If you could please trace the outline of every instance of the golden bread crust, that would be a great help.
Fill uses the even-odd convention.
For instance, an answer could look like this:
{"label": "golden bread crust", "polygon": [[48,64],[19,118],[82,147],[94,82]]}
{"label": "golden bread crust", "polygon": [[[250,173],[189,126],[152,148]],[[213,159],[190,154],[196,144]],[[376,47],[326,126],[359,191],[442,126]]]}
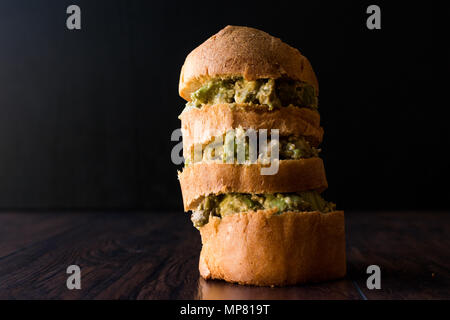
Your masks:
{"label": "golden bread crust", "polygon": [[259,130],[260,129],[279,129],[280,136],[295,135],[304,137],[312,146],[317,147],[322,141],[324,132],[322,127],[320,127],[320,117],[319,113],[310,109],[291,106],[269,111],[267,107],[256,105],[249,105],[241,104],[237,105],[225,104],[216,104],[214,105],[206,105],[201,108],[194,108],[184,112],[180,115],[183,138],[183,150],[186,155],[194,144],[204,144],[210,142],[213,137],[225,134],[228,130],[238,128]]}
{"label": "golden bread crust", "polygon": [[227,26],[204,42],[187,56],[181,71],[179,85],[179,95],[189,101],[191,93],[198,89],[204,82],[212,78],[218,77],[241,76],[248,80],[254,80],[264,78],[271,78],[275,79],[285,77],[294,80],[307,82],[313,86],[318,94],[318,81],[310,63],[298,50],[284,43],[278,38],[272,36],[265,32],[250,27],[232,26]]}
{"label": "golden bread crust", "polygon": [[260,194],[265,193],[280,193],[299,192],[312,190],[323,191],[328,187],[322,159],[318,158],[308,158],[310,159],[290,160],[280,160],[278,173],[274,175],[261,175],[262,164],[255,164],[245,165],[210,162],[199,162],[185,168],[178,175],[182,191],[184,207],[185,211],[196,209],[198,205],[206,195],[213,194],[222,194],[231,192]]}
{"label": "golden bread crust", "polygon": [[199,268],[201,276],[206,279],[221,279],[242,284],[265,286],[274,285],[278,286],[321,281],[344,277],[346,271],[344,211],[339,211],[323,214],[319,212],[289,212],[281,214],[274,214],[274,210],[261,211],[235,214],[221,218],[212,217],[208,224],[200,228],[203,246],[200,257]]}

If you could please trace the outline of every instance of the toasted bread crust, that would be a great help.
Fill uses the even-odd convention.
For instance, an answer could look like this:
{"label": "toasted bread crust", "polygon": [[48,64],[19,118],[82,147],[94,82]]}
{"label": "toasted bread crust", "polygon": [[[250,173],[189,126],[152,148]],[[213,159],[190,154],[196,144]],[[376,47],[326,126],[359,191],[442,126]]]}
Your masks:
{"label": "toasted bread crust", "polygon": [[178,175],[182,191],[184,206],[185,211],[194,210],[205,196],[209,194],[220,194],[233,192],[258,194],[267,193],[280,193],[297,192],[313,190],[321,191],[325,190],[328,186],[323,165],[323,161],[319,158],[308,158],[310,159],[290,160],[281,160],[279,163],[279,169],[277,174],[273,175],[261,175],[262,164],[243,165],[220,163],[208,163],[200,162],[186,168]]}
{"label": "toasted bread crust", "polygon": [[215,77],[241,76],[248,80],[254,80],[264,78],[271,78],[275,79],[283,77],[310,83],[318,91],[318,81],[310,63],[298,50],[284,43],[279,39],[259,30],[253,28],[236,26],[227,26],[191,52],[187,57],[182,68],[179,83],[179,93],[185,100],[190,100],[190,94],[196,90],[206,81]]}
{"label": "toasted bread crust", "polygon": [[262,211],[234,214],[222,218],[212,217],[209,223],[200,228],[203,246],[200,257],[199,268],[201,276],[206,279],[221,279],[231,282],[263,286],[274,285],[278,286],[321,281],[343,277],[346,272],[344,212],[339,211],[323,214],[319,212],[289,212],[281,214],[274,214],[274,210]]}
{"label": "toasted bread crust", "polygon": [[204,144],[209,142],[213,137],[225,134],[228,130],[238,128],[259,130],[260,129],[278,129],[280,136],[295,135],[304,137],[312,146],[317,147],[322,141],[324,132],[322,127],[320,127],[320,117],[319,113],[310,109],[291,106],[269,111],[265,106],[239,104],[241,105],[219,104],[214,105],[206,105],[199,109],[195,108],[185,112],[180,115],[183,138],[183,150],[186,155],[194,144]]}

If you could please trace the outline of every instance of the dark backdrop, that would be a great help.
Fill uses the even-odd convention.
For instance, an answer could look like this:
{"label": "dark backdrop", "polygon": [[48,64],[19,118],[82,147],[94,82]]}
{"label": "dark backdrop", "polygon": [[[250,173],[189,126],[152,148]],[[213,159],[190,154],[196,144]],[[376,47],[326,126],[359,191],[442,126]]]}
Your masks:
{"label": "dark backdrop", "polygon": [[[187,53],[227,24],[246,25],[262,29],[298,48],[310,59],[321,83],[320,109],[326,136],[322,148],[330,187],[326,196],[346,210],[400,209],[447,209],[449,190],[442,185],[448,178],[449,166],[445,151],[449,144],[448,122],[444,112],[448,107],[448,51],[443,50],[448,38],[443,20],[436,15],[443,9],[430,2],[417,4],[406,2],[378,3],[382,10],[382,30],[370,31],[365,27],[367,3],[335,1],[210,2],[92,1],[32,1],[4,0],[0,2],[0,208],[118,208],[172,210],[181,208],[181,195],[176,175],[177,167],[171,163],[170,152],[175,143],[170,141],[171,132],[180,125],[178,118],[184,104],[177,92],[179,72]],[[82,9],[82,31],[70,31],[65,28],[66,7],[77,3]],[[447,75],[441,82],[440,75]]]}

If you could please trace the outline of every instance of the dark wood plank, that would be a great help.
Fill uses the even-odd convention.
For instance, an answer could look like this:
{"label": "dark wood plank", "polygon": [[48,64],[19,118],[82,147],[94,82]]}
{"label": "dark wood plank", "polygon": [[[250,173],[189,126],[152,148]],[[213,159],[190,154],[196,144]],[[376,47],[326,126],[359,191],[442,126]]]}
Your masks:
{"label": "dark wood plank", "polygon": [[[357,284],[368,299],[450,299],[450,217],[449,213],[417,212],[366,213],[366,214],[351,213],[346,215],[347,221],[347,240],[348,244],[347,257],[350,273]],[[381,270],[381,290],[368,290],[366,283],[367,279],[366,268],[372,264],[378,265]]]}
{"label": "dark wood plank", "polygon": [[[74,228],[68,228],[26,247],[22,247],[0,259],[0,298],[58,298],[67,299],[74,298],[81,299],[108,298],[149,298],[153,299],[190,298],[195,297],[198,277],[197,264],[200,241],[196,230],[191,227],[189,219],[181,213],[179,219],[174,219],[175,215],[127,214],[109,214],[81,214],[80,218],[85,222],[77,225],[77,215],[66,214],[67,224],[74,224]],[[69,291],[66,287],[66,267],[71,264],[78,264],[82,270],[82,290]],[[24,223],[23,227],[16,230],[26,238],[39,222],[32,225]],[[49,223],[44,219],[43,224]]]}
{"label": "dark wood plank", "polygon": [[[348,274],[346,279],[318,284],[280,288],[261,288],[241,286],[218,281],[205,281],[199,277],[197,266],[201,245],[199,233],[192,226],[187,215],[180,213],[58,213],[19,213],[0,214],[0,299],[31,299],[359,299],[364,295],[370,299],[384,299],[449,298],[449,216],[445,214],[419,213],[347,213]],[[366,287],[366,267],[371,264],[378,264],[382,271],[382,290],[369,291]],[[70,291],[66,287],[66,267],[72,264],[78,264],[82,270],[82,289]]]}
{"label": "dark wood plank", "polygon": [[[33,213],[27,214],[0,214],[0,234],[2,234],[2,246],[0,246],[0,298],[41,299],[45,298],[54,299],[250,299],[358,299],[359,295],[351,282],[347,279],[327,283],[299,287],[277,288],[264,288],[244,287],[217,281],[207,282],[199,278],[197,263],[201,246],[199,233],[192,226],[187,216],[181,213],[173,214],[115,213],[82,213],[78,214],[64,213],[43,214]],[[78,264],[82,270],[82,290],[69,291],[66,287],[66,267],[71,264]]]}
{"label": "dark wood plank", "polygon": [[13,213],[1,213],[1,228],[2,232],[0,235],[0,258],[7,256],[17,250],[22,250],[32,244],[58,234],[63,233],[69,229],[81,223],[86,223],[89,219],[89,214],[77,215],[76,213],[70,214],[65,214],[37,213],[33,214],[21,212]]}

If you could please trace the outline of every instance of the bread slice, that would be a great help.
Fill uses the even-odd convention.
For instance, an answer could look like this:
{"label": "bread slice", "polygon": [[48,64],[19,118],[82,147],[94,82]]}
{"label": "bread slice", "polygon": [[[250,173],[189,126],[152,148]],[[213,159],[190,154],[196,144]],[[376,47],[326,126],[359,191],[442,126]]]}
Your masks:
{"label": "bread slice", "polygon": [[279,214],[272,210],[233,214],[222,218],[211,217],[209,223],[200,228],[203,246],[200,257],[199,268],[201,276],[206,279],[221,279],[242,284],[265,286],[274,286],[289,285],[310,282],[316,282],[343,277],[346,273],[345,236],[344,211],[335,211],[330,213],[310,212],[290,212]]}
{"label": "bread slice", "polygon": [[228,130],[238,128],[259,130],[260,129],[279,129],[279,136],[286,136],[290,135],[303,136],[312,146],[317,147],[322,141],[324,132],[322,127],[320,127],[320,117],[319,113],[310,109],[291,106],[269,111],[266,107],[262,106],[239,104],[241,105],[221,104],[207,105],[200,108],[193,108],[188,111],[183,112],[179,117],[182,123],[183,143],[183,151],[186,152],[192,148],[194,144],[204,144],[210,142],[213,137],[225,134]]}
{"label": "bread slice", "polygon": [[191,52],[187,57],[182,68],[179,83],[179,94],[186,100],[190,101],[190,94],[198,89],[203,83],[212,78],[219,77],[241,76],[248,80],[254,80],[264,78],[271,78],[275,79],[285,77],[294,80],[307,82],[316,88],[318,94],[318,81],[309,61],[296,49],[284,43],[279,39],[259,30],[253,28],[237,26],[227,26]]}
{"label": "bread slice", "polygon": [[184,206],[185,211],[196,209],[198,205],[204,197],[210,194],[220,194],[233,192],[261,194],[262,193],[278,193],[299,192],[312,190],[323,191],[328,187],[322,159],[318,158],[308,158],[310,159],[290,160],[280,160],[278,173],[274,175],[261,175],[262,164],[253,164],[247,165],[219,163],[213,162],[199,162],[185,168],[178,175],[182,191]]}

